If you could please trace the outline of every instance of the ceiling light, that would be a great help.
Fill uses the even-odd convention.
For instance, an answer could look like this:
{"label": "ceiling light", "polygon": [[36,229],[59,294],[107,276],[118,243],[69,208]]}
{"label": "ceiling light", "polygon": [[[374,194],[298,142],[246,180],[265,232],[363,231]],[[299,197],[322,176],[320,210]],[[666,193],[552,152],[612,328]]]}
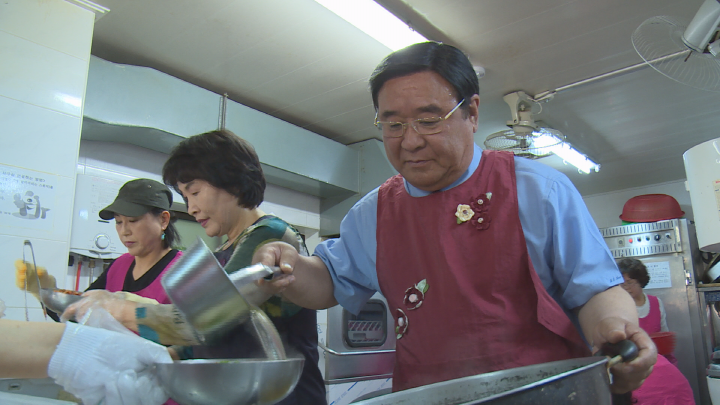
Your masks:
{"label": "ceiling light", "polygon": [[394,51],[401,49],[413,44],[428,41],[393,14],[372,0],[314,0],[318,3],[339,16],[384,45]]}
{"label": "ceiling light", "polygon": [[541,132],[534,132],[535,137],[533,140],[533,146],[541,150],[548,150],[563,159],[565,163],[569,163],[578,168],[579,172],[588,174],[592,171],[598,172],[601,167],[586,156],[578,151],[567,142],[563,142],[553,135]]}

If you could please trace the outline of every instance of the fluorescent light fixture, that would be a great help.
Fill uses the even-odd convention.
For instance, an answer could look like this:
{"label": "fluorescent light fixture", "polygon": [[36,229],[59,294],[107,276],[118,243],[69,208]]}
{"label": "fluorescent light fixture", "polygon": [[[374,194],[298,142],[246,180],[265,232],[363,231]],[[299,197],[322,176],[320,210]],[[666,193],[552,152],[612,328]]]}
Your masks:
{"label": "fluorescent light fixture", "polygon": [[405,23],[373,0],[315,0],[315,1],[389,48],[393,51],[401,49],[412,44],[427,41],[424,37],[412,29]]}
{"label": "fluorescent light fixture", "polygon": [[67,0],[68,2],[76,4],[78,6],[95,13],[95,20],[96,22],[111,10],[103,6],[88,0]]}
{"label": "fluorescent light fixture", "polygon": [[82,99],[80,99],[80,98],[63,93],[56,93],[54,97],[57,100],[64,103],[69,104],[75,107],[80,108],[82,105]]}
{"label": "fluorescent light fixture", "polygon": [[537,136],[533,139],[533,146],[544,155],[548,151],[553,153],[563,159],[566,164],[569,163],[578,168],[579,172],[588,174],[592,171],[598,172],[601,167],[586,156],[578,151],[569,144],[552,135],[545,131],[540,130],[533,133]]}

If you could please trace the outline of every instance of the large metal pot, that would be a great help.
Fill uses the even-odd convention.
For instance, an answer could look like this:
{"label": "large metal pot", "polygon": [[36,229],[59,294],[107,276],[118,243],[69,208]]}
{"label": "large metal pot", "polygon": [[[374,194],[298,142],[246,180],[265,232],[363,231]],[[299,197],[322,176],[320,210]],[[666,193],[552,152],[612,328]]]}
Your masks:
{"label": "large metal pot", "polygon": [[228,275],[209,249],[201,239],[197,238],[196,242],[187,249],[184,253],[162,277],[161,284],[171,301],[185,317],[203,343],[207,344],[228,331],[250,319],[252,309],[266,300],[269,296],[262,293],[253,282],[259,278],[272,277],[279,269],[258,264],[234,271],[232,275]]}
{"label": "large metal pot", "polygon": [[180,310],[203,343],[208,343],[232,328],[245,322],[250,316],[250,306],[235,287],[217,260],[199,237],[194,244],[188,249],[184,253],[162,277],[161,283],[172,303]]}
{"label": "large metal pot", "polygon": [[629,361],[637,355],[637,349],[633,344],[627,353],[635,352],[610,359],[606,357],[590,357],[545,363],[482,374],[432,384],[356,402],[355,405],[467,405],[482,404],[505,405],[587,405],[616,405],[629,403],[630,395],[615,396],[610,393],[608,372],[609,360],[612,364],[623,359]]}

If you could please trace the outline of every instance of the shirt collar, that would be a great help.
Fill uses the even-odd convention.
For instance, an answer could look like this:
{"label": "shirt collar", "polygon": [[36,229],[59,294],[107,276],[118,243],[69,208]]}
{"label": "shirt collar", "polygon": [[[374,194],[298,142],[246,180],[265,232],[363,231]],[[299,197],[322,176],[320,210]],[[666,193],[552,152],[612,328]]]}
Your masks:
{"label": "shirt collar", "polygon": [[[479,165],[482,154],[482,149],[476,144],[474,144],[473,153],[473,158],[467,170],[463,174],[463,175],[450,185],[440,190],[441,191],[446,191],[461,184],[468,179],[475,171]],[[407,180],[403,179],[407,192],[413,197],[421,197],[426,196],[432,193],[427,191],[421,190],[407,182]]]}

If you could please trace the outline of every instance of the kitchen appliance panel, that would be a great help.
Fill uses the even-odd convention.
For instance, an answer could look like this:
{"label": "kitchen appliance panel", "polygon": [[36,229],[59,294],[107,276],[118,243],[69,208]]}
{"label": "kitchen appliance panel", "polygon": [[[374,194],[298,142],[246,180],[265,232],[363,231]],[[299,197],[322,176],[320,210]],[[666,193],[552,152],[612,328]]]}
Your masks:
{"label": "kitchen appliance panel", "polygon": [[327,345],[320,345],[325,352],[325,378],[326,384],[335,384],[348,382],[373,380],[391,377],[394,368],[395,346],[394,319],[383,296],[377,292],[366,304],[358,315],[353,315],[338,305],[327,310]]}
{"label": "kitchen appliance panel", "polygon": [[676,332],[677,342],[674,354],[678,361],[678,367],[688,380],[693,390],[697,403],[710,403],[705,376],[706,359],[704,345],[703,316],[696,285],[703,268],[695,234],[695,227],[685,218],[649,223],[641,223],[605,228],[600,230],[613,256],[618,260],[627,257],[633,257],[640,260],[647,266],[651,276],[651,281],[645,289],[647,294],[658,296],[663,302],[666,312],[667,323],[670,330]]}

